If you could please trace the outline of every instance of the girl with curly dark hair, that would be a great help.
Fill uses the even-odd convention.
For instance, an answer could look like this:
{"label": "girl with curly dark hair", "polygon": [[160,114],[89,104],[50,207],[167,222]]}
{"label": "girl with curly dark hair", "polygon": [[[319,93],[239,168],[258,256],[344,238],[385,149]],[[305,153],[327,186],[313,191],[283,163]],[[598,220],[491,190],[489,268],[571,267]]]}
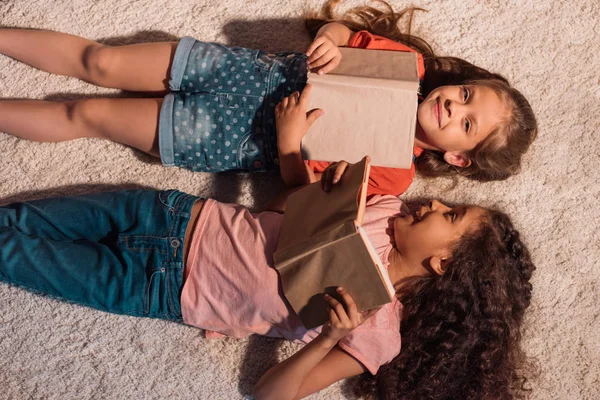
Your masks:
{"label": "girl with curly dark hair", "polygon": [[[0,100],[0,131],[26,139],[40,141],[62,141],[85,137],[99,137],[129,145],[161,158],[164,165],[209,172],[229,170],[263,171],[279,169],[278,144],[274,121],[274,106],[284,97],[295,91],[302,91],[307,81],[307,67],[317,73],[327,73],[339,64],[341,57],[338,46],[419,52],[419,71],[424,99],[419,104],[413,166],[409,169],[373,167],[368,194],[401,194],[412,182],[416,169],[424,176],[461,176],[480,181],[503,180],[519,171],[522,157],[536,136],[537,126],[533,112],[527,100],[502,77],[457,58],[436,56],[426,41],[399,30],[398,23],[405,14],[412,18],[413,8],[396,13],[387,3],[379,2],[384,8],[359,7],[337,18],[332,10],[340,0],[329,0],[320,13],[307,15],[307,25],[316,37],[305,54],[287,53],[271,54],[261,51],[201,42],[190,37],[174,42],[111,46],[64,33],[22,29],[0,29],[0,53],[52,73],[76,77],[100,86],[148,93],[151,98],[98,98],[63,102],[20,100]],[[315,172],[321,173],[328,164],[313,160],[308,163]]]}
{"label": "girl with curly dark hair", "polygon": [[[241,206],[200,199],[177,191],[122,191],[26,202],[0,207],[0,280],[108,312],[173,320],[205,329],[207,338],[222,336],[243,337],[254,333],[307,343],[298,353],[271,368],[257,384],[254,395],[260,399],[293,399],[305,397],[339,380],[363,374],[361,393],[383,398],[434,399],[511,398],[522,390],[520,335],[519,330],[531,298],[530,278],[534,268],[528,252],[506,214],[474,206],[449,207],[434,200],[413,215],[397,197],[376,195],[368,200],[362,227],[378,253],[398,294],[393,301],[378,309],[359,314],[350,294],[340,288],[339,293],[345,305],[328,296],[330,322],[311,331],[304,328],[281,292],[273,260],[283,216],[272,211],[253,214]],[[288,174],[307,183],[316,180],[300,158],[300,141],[311,121],[306,112],[308,85],[302,95],[292,94],[276,107],[277,126],[288,147],[296,149],[284,165]],[[340,162],[329,167],[321,178],[325,189],[337,183],[348,163]]]}
{"label": "girl with curly dark hair", "polygon": [[[406,282],[398,292],[403,306],[401,331],[403,351],[390,363],[382,366],[377,376],[365,375],[356,392],[381,399],[508,399],[524,397],[528,391],[524,385],[526,378],[518,372],[528,365],[519,344],[524,311],[530,305],[532,286],[529,280],[535,268],[528,252],[508,217],[499,211],[487,210],[480,227],[453,244],[453,252],[442,274],[414,278]],[[431,203],[429,208],[421,209],[421,216],[436,209],[437,204]]]}

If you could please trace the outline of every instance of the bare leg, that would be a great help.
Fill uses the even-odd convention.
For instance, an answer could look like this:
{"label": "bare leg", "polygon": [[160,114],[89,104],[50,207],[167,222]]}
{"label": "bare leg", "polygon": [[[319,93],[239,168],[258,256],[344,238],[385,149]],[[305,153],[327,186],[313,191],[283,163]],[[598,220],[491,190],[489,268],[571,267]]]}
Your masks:
{"label": "bare leg", "polygon": [[178,42],[163,42],[116,46],[103,45],[94,41],[68,34],[50,31],[6,28],[0,30],[0,53],[44,71],[60,75],[72,76],[100,86],[132,91],[159,92],[168,90],[168,81],[172,59]]}
{"label": "bare leg", "polygon": [[37,141],[50,142],[66,141],[85,137],[104,138],[131,146],[155,156],[159,156],[158,145],[158,120],[162,99],[155,98],[130,99],[126,98],[112,98],[108,99],[88,99],[66,102],[58,102],[34,100],[0,100],[0,131],[25,139]]}

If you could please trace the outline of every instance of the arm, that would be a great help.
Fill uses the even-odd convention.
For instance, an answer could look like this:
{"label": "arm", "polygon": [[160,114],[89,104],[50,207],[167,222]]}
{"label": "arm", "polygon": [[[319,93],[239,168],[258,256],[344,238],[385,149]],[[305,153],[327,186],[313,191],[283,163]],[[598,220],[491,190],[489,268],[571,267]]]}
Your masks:
{"label": "arm", "polygon": [[323,110],[317,109],[306,112],[308,99],[311,89],[311,85],[307,85],[301,94],[295,92],[285,98],[276,106],[275,111],[277,134],[277,141],[280,170],[281,175],[288,189],[277,195],[268,203],[267,210],[284,213],[287,199],[290,194],[304,186],[316,181],[317,177],[312,169],[304,163],[301,153],[301,141],[312,123],[323,114]]}
{"label": "arm", "polygon": [[[309,167],[305,165],[310,178],[310,182],[320,181],[322,189],[326,192],[331,191],[331,186],[338,183],[349,164],[344,160],[338,162],[332,163],[321,173],[314,173]],[[267,210],[283,213],[285,210],[287,198],[290,194],[301,188],[301,186],[290,188],[277,195],[272,199],[267,207]]]}
{"label": "arm", "polygon": [[281,175],[287,187],[303,186],[316,180],[313,172],[305,164],[302,158],[301,151],[301,143],[302,139],[314,121],[324,113],[321,109],[314,109],[307,112],[308,100],[312,86],[308,84],[301,94],[294,92],[290,96],[286,97],[276,106],[275,111],[277,135],[277,143]]}
{"label": "arm", "polygon": [[254,390],[254,395],[258,400],[267,399],[299,399],[324,388],[341,379],[360,374],[366,371],[364,366],[337,346],[337,342],[375,313],[377,309],[362,313],[358,313],[355,303],[349,294],[340,287],[339,291],[347,306],[347,312],[341,303],[326,295],[326,299],[331,307],[329,311],[330,321],[324,326],[320,335],[291,357],[271,368],[261,379]]}
{"label": "arm", "polygon": [[315,71],[320,75],[324,74],[332,70],[338,66],[342,57],[338,47],[347,45],[354,32],[344,25],[337,22],[332,22],[322,26],[317,33],[314,40],[309,47],[306,53],[308,57],[307,62],[309,69]]}
{"label": "arm", "polygon": [[350,29],[345,25],[341,23],[337,22],[331,22],[322,26],[316,34],[315,39],[323,36],[327,36],[336,46],[347,46],[349,40],[355,32]]}

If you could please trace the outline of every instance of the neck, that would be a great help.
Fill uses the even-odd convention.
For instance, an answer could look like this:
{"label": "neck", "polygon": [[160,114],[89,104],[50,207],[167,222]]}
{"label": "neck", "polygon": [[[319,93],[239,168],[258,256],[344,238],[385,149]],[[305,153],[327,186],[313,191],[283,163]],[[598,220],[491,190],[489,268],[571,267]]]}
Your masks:
{"label": "neck", "polygon": [[389,263],[388,272],[391,281],[395,288],[403,283],[406,279],[414,277],[427,275],[428,273],[424,267],[419,263],[411,262],[402,256],[396,248],[393,248],[388,258]]}
{"label": "neck", "polygon": [[414,146],[423,149],[439,151],[443,151],[442,150],[431,145],[427,143],[420,139],[420,138],[424,137],[424,132],[420,125],[420,124],[417,123],[416,132],[414,142]]}

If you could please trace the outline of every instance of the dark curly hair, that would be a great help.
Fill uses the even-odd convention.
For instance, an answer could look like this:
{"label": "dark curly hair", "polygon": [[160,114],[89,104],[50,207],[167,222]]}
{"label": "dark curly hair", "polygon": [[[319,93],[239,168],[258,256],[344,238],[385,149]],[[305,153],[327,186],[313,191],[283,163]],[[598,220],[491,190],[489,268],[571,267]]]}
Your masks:
{"label": "dark curly hair", "polygon": [[[464,154],[472,162],[467,167],[457,167],[446,163],[441,152],[425,149],[415,162],[417,172],[423,177],[452,177],[461,176],[478,181],[503,180],[519,172],[521,167],[521,159],[537,136],[538,128],[534,113],[527,99],[502,76],[474,65],[460,58],[437,56],[426,41],[410,33],[414,11],[427,11],[421,8],[410,7],[397,12],[386,2],[379,0],[375,2],[382,8],[364,6],[351,9],[339,17],[333,11],[342,0],[328,0],[319,12],[309,11],[304,13],[305,27],[314,36],[323,25],[330,22],[341,22],[354,31],[365,30],[409,46],[423,55],[425,66],[425,75],[421,90],[424,97],[439,86],[476,84],[489,87],[499,96],[509,111],[507,119],[473,149]],[[408,18],[406,34],[399,28],[399,21]]]}
{"label": "dark curly hair", "polygon": [[402,346],[400,354],[390,363],[381,367],[377,375],[364,374],[355,381],[354,393],[369,398],[392,399],[465,399],[510,399],[524,397],[528,394],[525,375],[528,361],[520,347],[520,330],[525,310],[530,304],[532,293],[531,277],[535,267],[526,248],[507,215],[498,211],[488,211],[479,228],[471,230],[459,240],[442,276],[416,278],[404,284],[399,294],[403,305],[401,334]]}

